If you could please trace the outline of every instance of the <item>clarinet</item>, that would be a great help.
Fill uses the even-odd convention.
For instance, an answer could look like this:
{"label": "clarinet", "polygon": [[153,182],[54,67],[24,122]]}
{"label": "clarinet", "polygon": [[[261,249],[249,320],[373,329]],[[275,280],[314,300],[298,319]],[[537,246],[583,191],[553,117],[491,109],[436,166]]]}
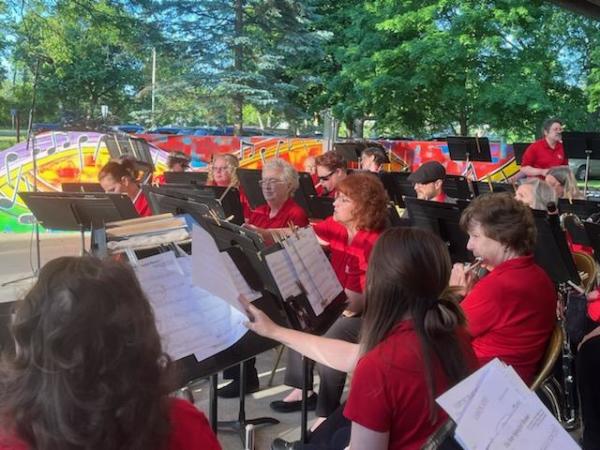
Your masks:
{"label": "clarinet", "polygon": [[[561,365],[563,374],[562,381],[563,400],[562,402],[562,411],[559,411],[559,418],[563,426],[567,430],[573,430],[577,428],[579,423],[579,417],[576,404],[577,389],[573,372],[574,356],[571,350],[570,338],[567,333],[565,320],[563,316],[559,321],[564,336],[561,355]],[[559,299],[565,307],[565,315],[568,307],[566,289],[559,289]]]}

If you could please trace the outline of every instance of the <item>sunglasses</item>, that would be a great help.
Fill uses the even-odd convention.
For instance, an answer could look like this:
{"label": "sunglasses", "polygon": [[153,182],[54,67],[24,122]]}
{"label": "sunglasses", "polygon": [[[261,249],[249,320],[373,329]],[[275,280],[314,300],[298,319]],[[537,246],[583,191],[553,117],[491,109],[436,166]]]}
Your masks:
{"label": "sunglasses", "polygon": [[318,179],[321,181],[328,181],[330,178],[335,172],[334,170],[327,175],[323,176],[318,176]]}

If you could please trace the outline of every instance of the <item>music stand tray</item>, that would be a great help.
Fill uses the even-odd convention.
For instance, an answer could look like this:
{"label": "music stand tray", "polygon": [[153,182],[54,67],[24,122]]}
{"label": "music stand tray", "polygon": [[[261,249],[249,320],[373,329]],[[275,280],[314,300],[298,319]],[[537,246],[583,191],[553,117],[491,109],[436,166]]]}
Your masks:
{"label": "music stand tray", "polygon": [[526,150],[531,144],[532,143],[521,143],[517,142],[512,144],[513,152],[515,159],[516,162],[520,167],[522,162],[522,158]]}
{"label": "music stand tray", "polygon": [[164,172],[165,180],[167,184],[185,184],[202,185],[206,185],[208,177],[208,172]]}
{"label": "music stand tray", "polygon": [[447,136],[447,143],[451,160],[456,161],[467,161],[467,171],[472,170],[474,174],[474,178],[477,178],[472,162],[490,162],[492,161],[489,141],[487,137],[481,137]]}
{"label": "music stand tray", "polygon": [[249,201],[251,209],[255,209],[260,206],[266,203],[262,191],[258,182],[262,179],[262,173],[260,170],[252,169],[242,169],[238,168],[236,171],[237,176],[244,191]]}
{"label": "music stand tray", "polygon": [[62,192],[76,192],[93,193],[98,192],[103,193],[104,191],[100,183],[94,183],[88,182],[90,183],[62,183],[61,186]]}
{"label": "music stand tray", "polygon": [[587,196],[588,183],[591,160],[600,160],[600,132],[576,132],[566,132],[562,133],[562,140],[565,153],[568,158],[575,159],[586,159],[586,168],[584,184],[584,196]]}

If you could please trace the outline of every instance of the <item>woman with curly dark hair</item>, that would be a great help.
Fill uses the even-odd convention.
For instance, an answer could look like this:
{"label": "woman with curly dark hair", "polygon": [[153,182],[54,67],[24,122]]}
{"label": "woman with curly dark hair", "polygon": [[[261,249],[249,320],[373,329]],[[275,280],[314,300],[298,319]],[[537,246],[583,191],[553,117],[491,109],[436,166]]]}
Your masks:
{"label": "woman with curly dark hair", "polygon": [[89,450],[124,449],[130,450],[221,449],[203,414],[187,401],[169,398],[168,374],[171,360],[163,353],[152,309],[131,269],[114,261],[103,261],[90,257],[63,257],[51,261],[42,268],[37,282],[18,306],[11,328],[15,343],[15,353],[4,356],[0,366],[0,449],[70,450],[83,449]]}
{"label": "woman with curly dark hair", "polygon": [[[348,304],[344,315],[333,324],[326,334],[327,337],[356,342],[361,323],[361,317],[364,306],[364,293],[367,266],[371,252],[378,238],[386,226],[388,197],[380,180],[373,173],[353,173],[338,182],[336,189],[336,196],[333,216],[312,226],[322,245],[329,249],[331,264],[348,298]],[[316,365],[320,375],[319,394],[309,396],[309,406],[316,409],[316,415],[323,419],[333,412],[338,407],[345,383],[346,373],[321,365]],[[302,385],[302,367],[300,354],[290,351],[284,383],[299,389]],[[284,400],[272,402],[271,407],[277,411],[286,412],[299,410],[300,406],[301,390],[295,389]],[[310,379],[309,386],[313,383]]]}

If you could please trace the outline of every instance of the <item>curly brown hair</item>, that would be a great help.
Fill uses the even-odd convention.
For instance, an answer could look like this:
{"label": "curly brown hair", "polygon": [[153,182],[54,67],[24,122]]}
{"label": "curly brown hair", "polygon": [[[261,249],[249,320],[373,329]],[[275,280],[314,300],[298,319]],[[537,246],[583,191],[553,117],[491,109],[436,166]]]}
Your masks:
{"label": "curly brown hair", "polygon": [[535,246],[537,231],[532,212],[528,206],[515,199],[510,193],[488,193],[475,198],[464,211],[460,220],[461,227],[467,232],[475,221],[480,224],[486,236],[503,244],[520,255],[531,254]]}
{"label": "curly brown hair", "polygon": [[60,449],[161,449],[166,445],[169,431],[169,408],[168,401],[170,360],[163,352],[152,309],[132,270],[123,264],[89,257],[61,257],[46,264],[40,272],[38,281],[21,302],[16,312],[11,331],[17,348],[16,354],[5,356],[0,365],[0,417],[5,431],[26,443],[28,448],[41,450]]}
{"label": "curly brown hair", "polygon": [[347,164],[342,154],[335,150],[326,152],[318,156],[315,160],[316,166],[320,166],[325,167],[330,171],[334,171],[338,169],[347,170]]}
{"label": "curly brown hair", "polygon": [[388,196],[380,179],[374,174],[362,172],[358,172],[350,175],[341,180],[337,186],[336,190],[348,196],[356,205],[354,212],[354,216],[358,229],[381,231],[386,225],[387,214]]}

